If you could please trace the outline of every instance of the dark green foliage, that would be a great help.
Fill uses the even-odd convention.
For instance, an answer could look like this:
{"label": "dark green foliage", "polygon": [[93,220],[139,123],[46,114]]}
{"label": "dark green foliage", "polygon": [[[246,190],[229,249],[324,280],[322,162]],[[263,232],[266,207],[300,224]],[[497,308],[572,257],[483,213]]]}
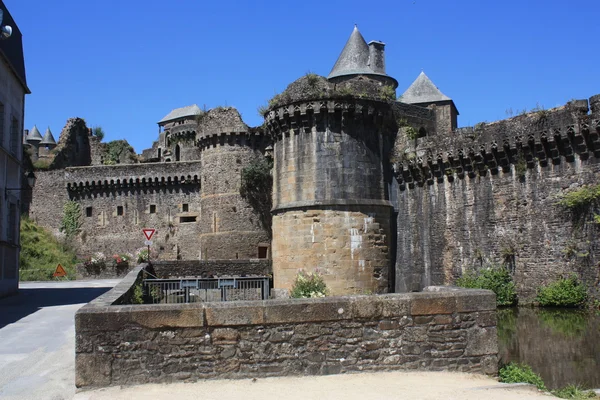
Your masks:
{"label": "dark green foliage", "polygon": [[404,130],[408,139],[411,140],[416,140],[419,136],[419,132],[414,127],[410,126],[406,127],[405,126]]}
{"label": "dark green foliage", "polygon": [[100,141],[102,141],[103,140],[105,136],[105,132],[104,132],[102,127],[101,126],[97,126],[92,129],[92,135],[96,137]]}
{"label": "dark green foliage", "polygon": [[306,298],[325,297],[327,294],[327,288],[322,276],[318,271],[312,273],[308,273],[302,270],[298,274],[289,295],[293,298]]}
{"label": "dark green foliage", "polygon": [[139,283],[134,286],[132,297],[131,300],[132,304],[144,304],[144,291],[141,283]]}
{"label": "dark green foliage", "polygon": [[67,273],[67,279],[74,279],[75,275],[74,267],[77,262],[76,256],[73,250],[68,247],[66,243],[62,243],[58,240],[48,231],[27,218],[22,218],[20,230],[21,249],[20,254],[20,280],[49,280],[54,279],[52,276],[58,264],[61,264]]}
{"label": "dark green foliage", "polygon": [[502,266],[493,266],[477,271],[469,271],[463,274],[463,276],[457,279],[455,283],[458,286],[468,288],[476,288],[492,290],[497,295],[497,306],[508,306],[515,305],[517,301],[516,289],[512,277],[507,269]]}
{"label": "dark green foliage", "polygon": [[64,233],[68,239],[72,238],[79,233],[81,226],[81,209],[79,203],[72,201],[68,201],[64,204],[63,211],[63,216],[59,230]]}
{"label": "dark green foliage", "polygon": [[272,196],[272,189],[273,181],[271,171],[273,164],[271,160],[263,157],[257,157],[248,164],[241,172],[241,182],[240,193],[260,216],[262,225],[269,233],[269,237],[271,234],[271,218]]}
{"label": "dark green foliage", "polygon": [[535,385],[540,390],[546,390],[546,387],[541,377],[532,370],[530,366],[511,362],[501,367],[499,371],[499,381],[505,383],[527,383]]}
{"label": "dark green foliage", "polygon": [[130,153],[130,159],[133,161],[134,150],[129,144],[126,140],[117,140],[106,143],[106,148],[105,155],[103,163],[105,165],[112,165],[120,163],[120,159],[122,152],[126,151]]}
{"label": "dark green foliage", "polygon": [[574,276],[569,276],[571,277],[561,279],[538,289],[536,300],[541,306],[556,307],[579,307],[584,305],[587,300],[587,294],[585,286]]}

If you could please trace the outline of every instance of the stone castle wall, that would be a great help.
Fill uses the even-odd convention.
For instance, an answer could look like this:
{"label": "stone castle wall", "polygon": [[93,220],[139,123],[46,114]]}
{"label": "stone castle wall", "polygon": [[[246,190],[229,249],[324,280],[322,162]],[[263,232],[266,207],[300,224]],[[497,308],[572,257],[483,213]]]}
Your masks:
{"label": "stone castle wall", "polygon": [[491,291],[471,290],[331,298],[182,304],[178,305],[114,305],[120,296],[127,295],[139,275],[139,268],[131,273],[114,289],[81,308],[75,316],[76,336],[76,386],[89,387],[226,378],[233,379],[293,375],[318,375],[385,370],[443,370],[495,374],[497,370],[497,344],[495,296]]}
{"label": "stone castle wall", "polygon": [[[69,200],[77,201],[81,207],[81,233],[77,238],[75,244],[81,256],[88,256],[100,250],[108,256],[117,253],[132,252],[144,245],[143,228],[155,228],[154,247],[162,259],[195,259],[199,257],[198,241],[200,212],[200,185],[199,176],[200,162],[183,163],[163,163],[67,168],[63,170],[39,172],[30,212],[31,217],[43,226],[50,227],[57,234],[63,215],[63,205]],[[185,203],[189,211],[183,211]]]}
{"label": "stone castle wall", "polygon": [[[398,183],[398,234],[396,270],[396,291],[413,291],[431,284],[450,284],[466,270],[497,264],[507,265],[513,272],[521,302],[528,302],[534,299],[537,287],[573,273],[585,282],[593,296],[598,297],[600,279],[598,229],[594,223],[576,224],[571,214],[556,204],[560,195],[583,186],[600,183],[600,131],[597,113],[587,114],[587,101],[574,101],[564,107],[548,111],[544,110],[491,124],[479,125],[474,129],[460,129],[451,134],[420,139],[416,147],[403,149],[399,152],[413,152],[413,158],[396,166]],[[593,97],[591,110],[598,110]]]}

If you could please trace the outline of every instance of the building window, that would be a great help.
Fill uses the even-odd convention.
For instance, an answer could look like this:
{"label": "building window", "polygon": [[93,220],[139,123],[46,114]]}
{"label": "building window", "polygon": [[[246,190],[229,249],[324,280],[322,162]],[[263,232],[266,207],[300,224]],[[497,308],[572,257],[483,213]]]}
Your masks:
{"label": "building window", "polygon": [[92,207],[90,206],[88,207],[86,207],[86,217],[92,217]]}
{"label": "building window", "polygon": [[149,210],[150,214],[155,214],[156,212],[156,205],[150,205]]}
{"label": "building window", "polygon": [[268,257],[268,251],[269,247],[267,246],[258,246],[258,258],[261,259],[267,259]]}
{"label": "building window", "polygon": [[4,104],[0,103],[0,146],[3,146],[4,134]]}
{"label": "building window", "polygon": [[117,206],[117,216],[123,216],[124,210],[123,211],[123,206]]}
{"label": "building window", "polygon": [[181,216],[180,218],[179,216],[180,223],[187,223],[196,222],[197,218],[196,216]]}
{"label": "building window", "polygon": [[22,139],[19,133],[20,131],[18,120],[12,116],[11,120],[10,135],[10,150],[13,155],[18,156],[19,144],[22,140]]}
{"label": "building window", "polygon": [[182,212],[189,212],[189,204],[185,203],[182,206]]}

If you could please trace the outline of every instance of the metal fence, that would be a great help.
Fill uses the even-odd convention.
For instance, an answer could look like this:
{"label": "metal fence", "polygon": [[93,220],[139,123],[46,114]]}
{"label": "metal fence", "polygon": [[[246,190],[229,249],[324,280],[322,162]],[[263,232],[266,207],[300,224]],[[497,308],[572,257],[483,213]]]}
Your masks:
{"label": "metal fence", "polygon": [[270,293],[270,281],[269,277],[229,277],[225,278],[171,279],[144,279],[144,286],[151,303],[156,304],[163,304],[186,303],[244,300],[265,300],[269,298]]}

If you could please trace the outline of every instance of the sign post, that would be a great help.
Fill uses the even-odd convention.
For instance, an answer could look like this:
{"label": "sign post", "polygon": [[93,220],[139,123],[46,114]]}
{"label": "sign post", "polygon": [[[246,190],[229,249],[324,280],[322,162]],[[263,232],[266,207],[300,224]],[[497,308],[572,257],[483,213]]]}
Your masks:
{"label": "sign post", "polygon": [[148,251],[147,260],[148,264],[150,264],[150,246],[152,245],[152,241],[151,240],[153,236],[156,231],[154,228],[145,228],[143,229],[142,230],[144,235],[146,239],[145,243],[147,246]]}

